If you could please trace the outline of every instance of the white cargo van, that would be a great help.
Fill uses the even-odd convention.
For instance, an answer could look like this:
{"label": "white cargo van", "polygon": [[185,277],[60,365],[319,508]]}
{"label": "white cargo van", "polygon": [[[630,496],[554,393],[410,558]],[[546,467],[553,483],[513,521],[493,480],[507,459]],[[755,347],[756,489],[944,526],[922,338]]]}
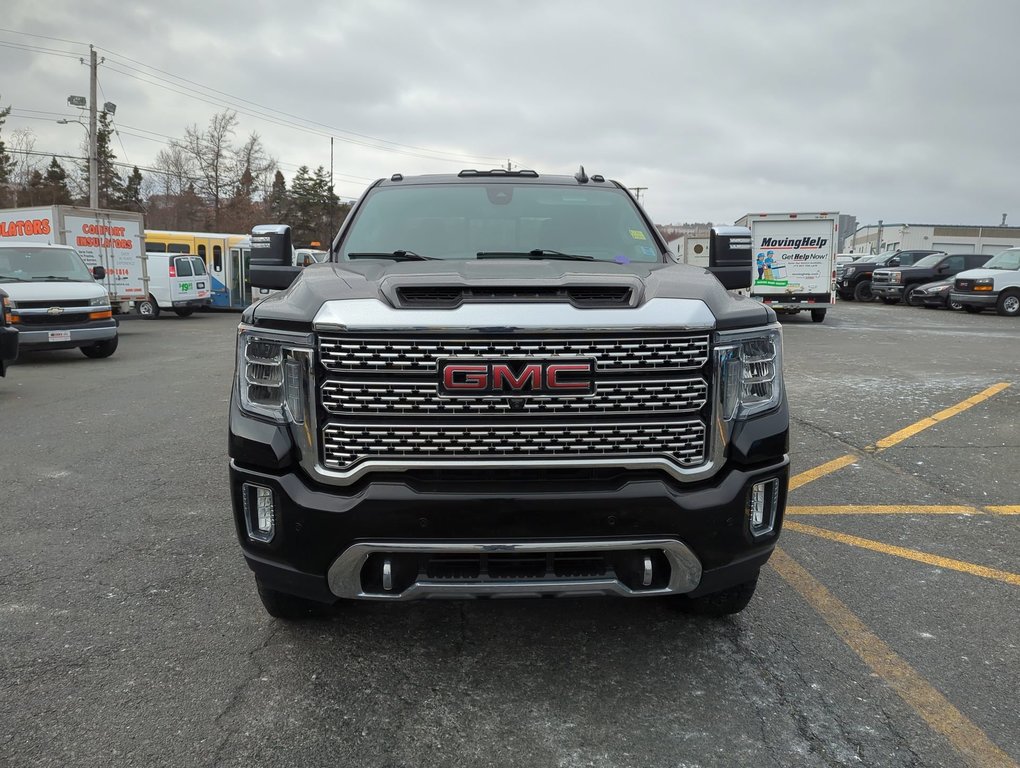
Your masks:
{"label": "white cargo van", "polygon": [[19,346],[22,351],[79,348],[89,358],[105,358],[113,354],[118,344],[118,325],[112,314],[112,308],[108,291],[98,282],[106,277],[105,267],[97,265],[90,271],[75,249],[67,246],[33,242],[0,242],[0,285],[8,295],[11,323],[18,331]]}
{"label": "white cargo van", "polygon": [[144,317],[157,318],[162,310],[171,310],[181,317],[187,317],[197,309],[210,306],[212,301],[211,283],[202,258],[195,255],[151,252],[146,254],[149,296],[144,299],[135,301],[136,312]]}

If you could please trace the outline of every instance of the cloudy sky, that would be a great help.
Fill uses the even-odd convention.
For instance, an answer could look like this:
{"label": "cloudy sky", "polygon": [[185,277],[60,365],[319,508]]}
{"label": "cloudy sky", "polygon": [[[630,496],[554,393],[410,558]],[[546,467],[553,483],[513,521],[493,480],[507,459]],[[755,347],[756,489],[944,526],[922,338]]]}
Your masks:
{"label": "cloudy sky", "polygon": [[870,222],[999,224],[1003,212],[1020,225],[1020,2],[1009,0],[702,1],[682,0],[351,0],[224,3],[206,0],[123,3],[119,0],[7,0],[0,28],[0,104],[14,107],[2,134],[31,127],[38,151],[78,155],[83,130],[53,121],[80,117],[65,96],[88,93],[88,70],[77,61],[92,43],[107,60],[100,68],[101,101],[115,101],[120,138],[113,147],[120,160],[146,167],[166,141],[230,106],[239,113],[239,136],[257,131],[289,180],[299,165],[329,167],[332,135],[337,194],[356,198],[371,180],[394,173],[430,173],[506,164],[553,173],[573,173],[579,164],[643,191],[644,204],[656,222],[731,221],[749,211],[837,210]]}

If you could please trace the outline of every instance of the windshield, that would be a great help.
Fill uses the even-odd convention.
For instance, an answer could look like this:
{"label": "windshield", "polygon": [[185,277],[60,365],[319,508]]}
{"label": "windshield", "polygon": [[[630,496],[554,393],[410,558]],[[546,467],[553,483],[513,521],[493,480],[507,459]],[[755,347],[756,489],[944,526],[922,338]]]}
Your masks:
{"label": "windshield", "polygon": [[913,266],[922,268],[927,267],[931,267],[937,265],[946,255],[942,253],[928,255],[914,262]]}
{"label": "windshield", "polygon": [[999,253],[989,260],[982,268],[988,269],[1011,270],[1020,270],[1020,249],[1011,249]]}
{"label": "windshield", "polygon": [[57,280],[93,282],[93,277],[89,270],[76,252],[69,248],[58,248],[25,246],[19,247],[0,248],[0,281],[36,281]]}
{"label": "windshield", "polygon": [[625,263],[630,261],[657,262],[663,260],[656,241],[628,196],[616,187],[601,188],[548,185],[481,184],[465,183],[376,188],[367,196],[341,245],[341,258],[408,252],[426,258],[457,259],[521,257],[564,254]]}

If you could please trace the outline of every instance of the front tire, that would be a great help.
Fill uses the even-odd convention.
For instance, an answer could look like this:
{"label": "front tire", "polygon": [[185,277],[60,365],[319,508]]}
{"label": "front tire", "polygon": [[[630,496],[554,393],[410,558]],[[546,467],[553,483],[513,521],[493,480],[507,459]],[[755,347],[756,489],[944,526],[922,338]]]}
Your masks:
{"label": "front tire", "polygon": [[912,307],[921,306],[923,302],[923,300],[918,293],[916,286],[912,286],[905,289],[904,294],[904,300],[907,305]]}
{"label": "front tire", "polygon": [[823,322],[826,316],[827,309],[811,309],[811,318],[812,322],[819,323]]}
{"label": "front tire", "polygon": [[949,296],[947,296],[946,303],[946,308],[953,310],[960,310],[964,308],[960,302],[952,300]]}
{"label": "front tire", "polygon": [[175,314],[182,318],[191,316],[195,310],[192,308],[179,308],[174,310]]}
{"label": "front tire", "polygon": [[297,621],[323,615],[326,607],[322,604],[269,588],[263,585],[261,581],[256,579],[258,594],[265,610],[271,617],[289,621]]}
{"label": "front tire", "polygon": [[996,311],[1001,316],[1013,317],[1020,314],[1020,293],[1013,291],[1001,294],[996,304]]}
{"label": "front tire", "polygon": [[117,349],[119,337],[116,336],[110,339],[99,341],[87,346],[83,346],[79,349],[86,357],[94,359],[106,358],[112,355]]}
{"label": "front tire", "polygon": [[862,280],[855,286],[853,294],[854,300],[861,302],[870,302],[874,301],[875,297],[872,291],[871,280]]}
{"label": "front tire", "polygon": [[137,314],[148,319],[153,319],[158,318],[160,311],[159,304],[150,296],[146,299],[141,301],[137,301],[135,306]]}
{"label": "front tire", "polygon": [[758,579],[758,572],[752,579],[724,590],[692,598],[681,595],[673,599],[677,608],[686,613],[697,615],[719,617],[739,613],[748,605],[755,591]]}

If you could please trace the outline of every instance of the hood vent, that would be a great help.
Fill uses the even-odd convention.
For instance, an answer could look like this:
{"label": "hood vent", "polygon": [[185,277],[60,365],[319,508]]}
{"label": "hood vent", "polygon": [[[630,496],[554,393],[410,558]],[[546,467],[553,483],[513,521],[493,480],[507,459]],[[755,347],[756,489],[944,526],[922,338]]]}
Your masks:
{"label": "hood vent", "polygon": [[578,308],[611,308],[632,306],[632,286],[595,285],[587,286],[402,286],[395,289],[400,308],[456,308],[465,303],[502,303],[535,302],[569,303]]}

